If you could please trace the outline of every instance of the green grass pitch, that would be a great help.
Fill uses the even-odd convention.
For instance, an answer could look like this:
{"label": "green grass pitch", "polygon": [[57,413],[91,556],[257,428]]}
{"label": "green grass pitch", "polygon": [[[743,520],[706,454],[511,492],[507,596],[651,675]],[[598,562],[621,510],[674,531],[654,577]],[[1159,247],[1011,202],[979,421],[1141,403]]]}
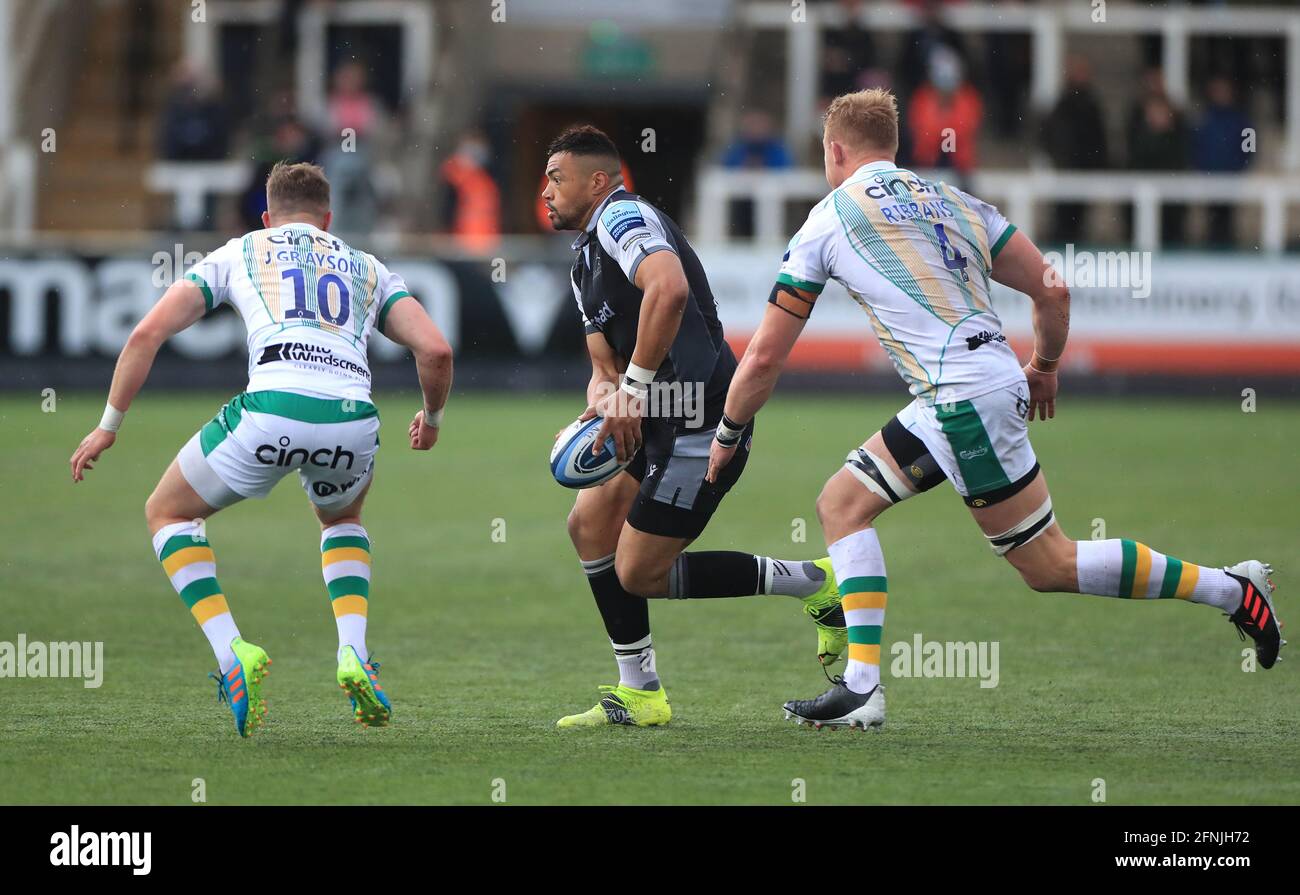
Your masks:
{"label": "green grass pitch", "polygon": [[[1090,803],[1099,777],[1111,804],[1300,802],[1300,703],[1292,659],[1269,671],[1243,672],[1242,643],[1219,613],[1204,606],[1032,593],[989,548],[948,484],[891,512],[880,523],[892,593],[883,646],[913,639],[999,642],[1001,682],[991,690],[965,679],[886,677],[890,714],[884,733],[814,731],[782,721],[781,702],[824,690],[810,622],[783,596],[654,604],[652,614],[659,667],[676,714],[669,728],[557,732],[556,717],[590,707],[615,670],[607,641],[564,528],[572,496],[550,481],[545,462],[552,435],[582,409],[575,397],[458,396],[450,405],[442,441],[431,454],[409,452],[403,438],[417,396],[380,395],[384,442],[365,520],[375,546],[370,638],[396,711],[389,730],[358,729],[334,683],[335,628],[320,578],[317,525],[292,474],[269,499],[227,509],[208,524],[221,582],[245,637],[266,647],[274,659],[268,726],[249,741],[238,740],[206,674],[214,665],[207,645],[153,557],[141,514],[145,498],[175,451],[221,404],[221,396],[146,394],[133,407],[119,441],[81,486],[70,483],[66,459],[100,412],[103,395],[61,396],[55,413],[43,413],[39,394],[1,398],[0,641],[104,641],[106,677],[98,690],[74,680],[0,679],[0,803],[190,803],[193,779],[203,778],[209,803],[489,803],[503,788],[507,803],[791,803],[800,779],[808,803]],[[1281,616],[1294,617],[1297,407],[1265,400],[1250,414],[1230,395],[1202,401],[1064,399],[1056,420],[1030,427],[1062,524],[1071,536],[1128,536],[1188,561],[1219,565],[1256,557],[1276,565]],[[811,559],[824,553],[813,504],[823,481],[904,399],[785,397],[761,414],[749,469],[696,546]],[[808,540],[791,542],[804,519]]]}

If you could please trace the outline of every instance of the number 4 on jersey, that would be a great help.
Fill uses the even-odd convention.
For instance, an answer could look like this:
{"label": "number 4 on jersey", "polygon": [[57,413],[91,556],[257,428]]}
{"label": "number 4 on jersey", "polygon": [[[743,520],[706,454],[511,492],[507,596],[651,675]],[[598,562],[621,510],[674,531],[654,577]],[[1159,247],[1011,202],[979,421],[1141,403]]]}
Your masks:
{"label": "number 4 on jersey", "polygon": [[968,263],[967,258],[949,241],[943,223],[935,223],[934,225],[940,244],[944,259],[945,266],[950,270],[959,271],[964,282],[969,282],[969,275],[966,269]]}

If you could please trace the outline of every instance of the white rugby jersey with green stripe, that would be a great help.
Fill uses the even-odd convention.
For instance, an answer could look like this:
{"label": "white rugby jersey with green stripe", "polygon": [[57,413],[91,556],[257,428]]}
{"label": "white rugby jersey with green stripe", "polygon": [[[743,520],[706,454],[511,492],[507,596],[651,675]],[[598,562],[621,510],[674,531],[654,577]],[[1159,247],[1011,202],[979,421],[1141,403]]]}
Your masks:
{"label": "white rugby jersey with green stripe", "polygon": [[777,282],[819,294],[830,278],[840,282],[862,308],[872,330],[915,396],[931,403],[959,401],[992,391],[1021,379],[1022,368],[1002,333],[1002,325],[990,302],[990,273],[993,260],[1016,229],[994,207],[942,182],[929,182],[891,162],[877,161],[863,166],[815,207],[788,247]]}
{"label": "white rugby jersey with green stripe", "polygon": [[344,399],[369,400],[371,385],[366,346],[373,327],[382,331],[388,311],[396,301],[409,294],[403,279],[368,253],[353,248],[334,235],[302,222],[252,232],[231,240],[196,264],[185,277],[201,287],[208,310],[226,301],[235,307],[246,324],[249,354],[249,391],[285,390],[310,392]]}

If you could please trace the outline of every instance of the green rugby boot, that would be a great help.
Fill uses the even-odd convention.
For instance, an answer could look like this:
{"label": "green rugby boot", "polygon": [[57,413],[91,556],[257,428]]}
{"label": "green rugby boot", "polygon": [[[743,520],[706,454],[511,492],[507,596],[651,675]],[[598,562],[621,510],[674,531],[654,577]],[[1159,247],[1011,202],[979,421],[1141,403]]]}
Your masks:
{"label": "green rugby boot", "polygon": [[825,579],[821,587],[814,593],[802,599],[803,610],[813,621],[816,627],[818,641],[817,652],[818,660],[824,668],[836,663],[847,650],[848,638],[845,619],[841,605],[841,596],[836,585],[835,577],[830,558],[826,557],[812,562],[825,573]]}
{"label": "green rugby boot", "polygon": [[263,648],[237,637],[233,639],[230,645],[237,661],[229,671],[223,674],[218,672],[210,673],[209,677],[218,681],[218,701],[226,704],[232,713],[237,733],[242,737],[248,737],[265,722],[267,707],[266,701],[262,694],[262,683],[269,674],[270,659]]}
{"label": "green rugby boot", "polygon": [[347,693],[351,701],[355,722],[367,727],[387,727],[391,717],[391,705],[378,680],[379,663],[372,658],[363,663],[352,646],[344,646],[339,652],[337,679],[339,687]]}
{"label": "green rugby boot", "polygon": [[662,686],[652,691],[634,689],[620,684],[616,686],[603,685],[598,688],[604,695],[594,707],[583,713],[563,717],[557,723],[557,728],[597,727],[609,725],[620,725],[646,727],[667,724],[671,717],[671,709]]}

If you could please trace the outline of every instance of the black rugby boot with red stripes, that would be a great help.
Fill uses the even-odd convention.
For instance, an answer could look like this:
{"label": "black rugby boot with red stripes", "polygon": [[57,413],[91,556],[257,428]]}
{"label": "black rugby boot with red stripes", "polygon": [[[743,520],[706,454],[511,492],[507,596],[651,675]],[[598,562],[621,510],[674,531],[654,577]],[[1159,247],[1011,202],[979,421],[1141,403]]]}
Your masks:
{"label": "black rugby boot with red stripes", "polygon": [[1256,560],[1250,560],[1225,568],[1227,573],[1243,584],[1243,600],[1241,606],[1227,617],[1244,639],[1248,635],[1255,641],[1258,663],[1265,669],[1271,668],[1279,658],[1279,649],[1287,643],[1281,637],[1280,624],[1272,603],[1272,596],[1275,586],[1269,577],[1273,571],[1271,566]]}

